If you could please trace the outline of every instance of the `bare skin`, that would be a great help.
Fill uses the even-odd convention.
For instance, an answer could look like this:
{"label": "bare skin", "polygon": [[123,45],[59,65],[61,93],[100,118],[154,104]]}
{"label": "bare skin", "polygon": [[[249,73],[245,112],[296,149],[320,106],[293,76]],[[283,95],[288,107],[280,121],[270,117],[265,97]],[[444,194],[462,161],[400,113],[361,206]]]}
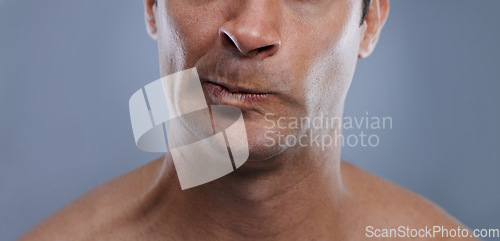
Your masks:
{"label": "bare skin", "polygon": [[[295,188],[263,200],[255,200],[243,199],[224,192],[208,194],[219,196],[218,200],[212,200],[205,197],[193,200],[194,196],[198,196],[196,189],[181,191],[173,166],[167,155],[142,167],[97,187],[38,226],[21,240],[213,240],[379,240],[375,238],[366,238],[366,226],[382,228],[396,228],[402,225],[414,228],[437,225],[450,228],[465,227],[428,200],[344,162],[341,165],[344,189],[342,194],[333,196],[324,195],[330,192],[315,189],[305,182],[300,184]],[[221,183],[231,178],[227,176],[215,181]],[[429,240],[429,238],[410,238],[410,240]],[[300,189],[304,186],[309,186],[306,193]],[[447,240],[438,236],[431,240]],[[474,239],[460,238],[467,241]]]}
{"label": "bare skin", "polygon": [[[345,97],[349,88],[358,58],[366,58],[373,51],[389,11],[389,0],[373,0],[365,22],[360,27],[362,0],[318,0],[310,1],[288,0],[192,0],[166,0],[160,1],[144,0],[147,28],[152,38],[158,42],[161,76],[196,66],[202,79],[267,95],[265,100],[250,103],[236,98],[211,94],[205,87],[211,83],[203,82],[208,103],[235,105],[242,110],[249,142],[250,156],[248,161],[234,172],[214,181],[191,189],[181,190],[173,162],[170,154],[133,171],[95,188],[38,226],[20,240],[307,240],[370,240],[378,238],[367,238],[367,226],[378,228],[397,228],[402,225],[414,228],[437,225],[449,228],[465,227],[434,204],[419,196],[340,160],[340,144],[325,149],[315,145],[301,146],[263,145],[268,138],[276,140],[278,135],[329,134],[342,131],[340,127],[322,130],[313,130],[309,127],[291,128],[266,127],[265,114],[272,113],[274,120],[279,117],[313,117],[321,115],[342,117]],[[437,235],[436,240],[446,240]]]}

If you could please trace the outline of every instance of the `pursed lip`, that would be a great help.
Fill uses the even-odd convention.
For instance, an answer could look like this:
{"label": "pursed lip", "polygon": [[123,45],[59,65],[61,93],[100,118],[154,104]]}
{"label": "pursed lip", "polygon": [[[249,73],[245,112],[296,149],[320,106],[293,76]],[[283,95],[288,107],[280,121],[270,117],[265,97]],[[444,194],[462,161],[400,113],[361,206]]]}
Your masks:
{"label": "pursed lip", "polygon": [[232,85],[219,81],[213,81],[207,78],[201,77],[203,87],[207,92],[211,100],[220,104],[232,105],[241,108],[245,107],[245,105],[263,101],[269,98],[273,93],[268,92],[264,92],[250,88],[248,88]]}

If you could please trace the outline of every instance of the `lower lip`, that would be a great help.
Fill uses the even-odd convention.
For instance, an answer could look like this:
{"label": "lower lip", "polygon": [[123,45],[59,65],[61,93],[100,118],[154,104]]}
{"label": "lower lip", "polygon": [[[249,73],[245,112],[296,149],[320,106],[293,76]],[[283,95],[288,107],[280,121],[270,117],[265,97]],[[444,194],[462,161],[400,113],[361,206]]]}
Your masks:
{"label": "lower lip", "polygon": [[230,91],[226,88],[220,85],[210,82],[204,82],[204,85],[207,91],[212,98],[213,99],[221,104],[233,105],[238,107],[239,106],[263,101],[269,98],[271,94],[257,93],[233,92]]}

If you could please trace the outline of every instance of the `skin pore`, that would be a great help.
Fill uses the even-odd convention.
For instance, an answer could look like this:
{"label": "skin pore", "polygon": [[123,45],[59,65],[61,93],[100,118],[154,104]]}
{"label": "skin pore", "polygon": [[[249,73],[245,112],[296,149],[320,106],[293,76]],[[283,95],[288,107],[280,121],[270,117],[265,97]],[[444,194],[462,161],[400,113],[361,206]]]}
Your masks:
{"label": "skin pore", "polygon": [[250,152],[249,160],[234,172],[214,181],[191,189],[181,190],[170,154],[96,188],[40,225],[21,240],[104,240],[366,240],[365,229],[368,225],[391,228],[403,225],[420,228],[424,225],[437,225],[456,228],[460,224],[435,205],[414,194],[341,161],[339,144],[325,149],[316,145],[299,146],[265,145],[268,140],[277,140],[278,136],[333,135],[341,132],[340,124],[331,129],[314,129],[309,126],[290,128],[270,127],[266,124],[285,116],[284,126],[292,118],[324,116],[342,118],[345,99],[359,58],[366,58],[372,53],[389,12],[389,0],[373,0],[363,23],[363,0],[157,0],[144,0],[146,24],[149,33],[158,45],[161,77],[196,66],[205,88],[215,82],[231,89],[236,88],[267,95],[266,99],[251,103],[213,95],[204,88],[209,104],[233,104],[241,109],[245,120]]}

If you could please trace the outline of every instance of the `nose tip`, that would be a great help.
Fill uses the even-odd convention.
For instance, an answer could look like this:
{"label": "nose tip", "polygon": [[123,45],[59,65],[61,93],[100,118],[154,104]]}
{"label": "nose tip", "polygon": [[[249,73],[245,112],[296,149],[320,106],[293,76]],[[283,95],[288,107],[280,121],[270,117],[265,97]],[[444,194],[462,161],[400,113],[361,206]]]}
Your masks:
{"label": "nose tip", "polygon": [[229,23],[222,26],[219,30],[219,36],[224,47],[235,50],[245,57],[253,57],[258,56],[265,58],[274,55],[279,49],[281,45],[279,34],[271,28],[262,26],[247,27],[245,26],[238,26],[233,23]]}

